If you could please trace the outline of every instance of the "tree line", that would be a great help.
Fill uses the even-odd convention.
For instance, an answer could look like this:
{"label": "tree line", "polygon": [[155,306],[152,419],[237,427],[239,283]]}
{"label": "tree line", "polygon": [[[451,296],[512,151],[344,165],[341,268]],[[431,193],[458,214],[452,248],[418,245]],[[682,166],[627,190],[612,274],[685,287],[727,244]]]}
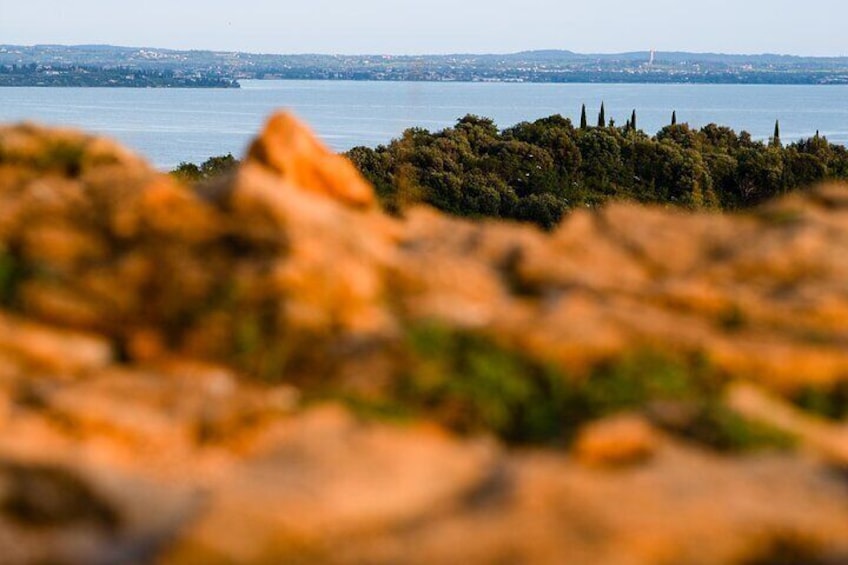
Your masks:
{"label": "tree line", "polygon": [[388,209],[398,211],[410,200],[420,200],[458,216],[497,217],[531,221],[548,228],[556,224],[565,212],[575,208],[597,206],[616,198],[656,204],[671,204],[692,209],[732,210],[753,206],[767,199],[830,178],[848,178],[848,150],[818,135],[783,146],[776,123],[774,136],[767,142],[754,141],[748,132],[737,133],[730,128],[711,124],[699,129],[678,123],[675,111],[670,124],[651,137],[637,127],[636,110],[621,128],[607,118],[602,104],[596,125],[589,125],[584,105],[578,127],[559,114],[499,130],[491,119],[469,115],[459,119],[455,126],[434,133],[413,127],[387,145],[375,148],[355,147],[346,154],[375,186]]}
{"label": "tree line", "polygon": [[[395,214],[411,203],[424,202],[450,214],[475,218],[494,217],[533,222],[549,230],[571,209],[599,206],[611,200],[623,199],[695,209],[735,210],[753,206],[765,200],[831,178],[848,178],[848,150],[819,135],[784,145],[780,138],[779,123],[768,142],[754,141],[749,133],[712,124],[696,129],[678,121],[674,113],[670,124],[651,137],[637,127],[636,110],[621,127],[607,119],[602,106],[596,125],[590,125],[584,106],[578,127],[559,114],[499,130],[491,119],[467,114],[452,127],[433,132],[420,128],[408,128],[399,138],[375,148],[358,146],[345,153],[375,188],[384,207]],[[214,157],[205,168],[183,163],[177,174],[190,179],[189,169],[208,169],[201,177],[220,168]]]}

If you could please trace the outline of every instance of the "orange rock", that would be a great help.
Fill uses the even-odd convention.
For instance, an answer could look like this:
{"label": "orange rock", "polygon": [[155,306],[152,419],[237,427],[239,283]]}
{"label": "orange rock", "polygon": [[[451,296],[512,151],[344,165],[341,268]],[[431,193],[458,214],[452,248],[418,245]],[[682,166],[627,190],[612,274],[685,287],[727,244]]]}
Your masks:
{"label": "orange rock", "polygon": [[28,260],[35,262],[50,264],[65,272],[75,268],[81,261],[96,261],[105,259],[108,253],[108,249],[104,242],[91,233],[84,231],[76,226],[52,222],[29,226],[23,237],[23,252]]}
{"label": "orange rock", "polygon": [[621,415],[588,424],[581,429],[575,441],[573,449],[575,455],[581,463],[596,466],[617,466],[641,462],[653,456],[660,443],[658,435],[650,425],[643,418],[633,415]]}
{"label": "orange rock", "polygon": [[112,346],[100,336],[68,331],[29,322],[6,315],[0,315],[0,350],[9,353],[25,366],[36,371],[55,371],[61,375],[73,375],[84,371],[101,369],[113,361]]}
{"label": "orange rock", "polygon": [[349,536],[367,535],[450,506],[459,497],[472,490],[484,480],[495,455],[495,446],[487,442],[459,443],[433,428],[395,429],[358,422],[337,406],[320,406],[312,409],[283,425],[270,429],[261,458],[245,462],[239,473],[218,485],[221,495],[206,517],[187,536],[187,545],[204,547],[207,552],[241,562],[259,563],[275,550],[282,550],[286,543],[300,546],[306,554],[319,549],[328,539]]}
{"label": "orange rock", "polygon": [[163,336],[155,330],[148,328],[140,328],[131,332],[127,340],[126,346],[127,352],[133,360],[143,363],[158,359],[167,354],[167,349],[164,343]]}
{"label": "orange rock", "polygon": [[288,113],[279,113],[271,117],[260,136],[255,140],[249,149],[246,161],[259,163],[300,189],[328,196],[350,206],[360,208],[372,208],[376,203],[374,191],[349,161],[327,149],[304,124]]}
{"label": "orange rock", "polygon": [[190,243],[209,241],[219,234],[223,219],[218,217],[210,207],[204,205],[197,196],[168,177],[162,177],[144,187],[139,205],[139,213],[146,227],[159,237],[166,235]]}

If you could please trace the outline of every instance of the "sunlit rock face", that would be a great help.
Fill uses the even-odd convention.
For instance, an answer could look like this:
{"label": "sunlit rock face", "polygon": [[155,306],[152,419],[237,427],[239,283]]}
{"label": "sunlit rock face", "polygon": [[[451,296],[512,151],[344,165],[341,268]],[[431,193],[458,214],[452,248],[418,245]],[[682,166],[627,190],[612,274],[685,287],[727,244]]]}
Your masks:
{"label": "sunlit rock face", "polygon": [[283,113],[272,117],[235,173],[199,186],[186,186],[108,140],[25,124],[0,129],[0,563],[117,563],[705,563],[844,562],[848,559],[848,427],[848,189],[840,185],[819,186],[743,215],[691,214],[624,204],[572,214],[550,235],[519,224],[462,221],[422,207],[395,218],[383,213],[370,186],[346,160],[330,152],[294,117]]}

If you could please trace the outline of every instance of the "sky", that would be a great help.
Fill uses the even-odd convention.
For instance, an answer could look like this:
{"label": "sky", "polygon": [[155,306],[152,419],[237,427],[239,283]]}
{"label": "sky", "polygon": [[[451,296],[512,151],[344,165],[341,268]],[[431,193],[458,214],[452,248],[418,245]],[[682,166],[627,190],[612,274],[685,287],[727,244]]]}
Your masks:
{"label": "sky", "polygon": [[566,49],[587,54],[645,50],[741,53],[779,53],[805,55],[848,55],[848,35],[843,31],[848,17],[848,0],[597,0],[587,1],[549,0],[169,0],[0,0],[0,44],[95,44],[276,53],[412,54],[435,53],[503,53],[537,49]]}

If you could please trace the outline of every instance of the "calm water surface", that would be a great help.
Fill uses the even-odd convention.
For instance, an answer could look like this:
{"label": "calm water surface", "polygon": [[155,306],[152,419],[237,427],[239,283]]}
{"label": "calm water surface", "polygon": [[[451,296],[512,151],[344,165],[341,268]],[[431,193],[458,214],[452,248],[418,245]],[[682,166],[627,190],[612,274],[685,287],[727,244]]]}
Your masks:
{"label": "calm water surface", "polygon": [[578,122],[581,103],[587,104],[590,123],[594,123],[601,100],[605,102],[606,114],[622,126],[636,108],[639,127],[653,134],[669,122],[672,110],[677,110],[678,120],[698,127],[712,122],[751,132],[754,137],[764,139],[772,133],[775,119],[780,119],[783,141],[790,141],[820,132],[834,142],[848,144],[848,86],[670,85],[638,85],[293,81],[242,81],[242,89],[20,88],[0,88],[0,122],[27,120],[75,126],[114,137],[140,152],[159,167],[168,169],[183,161],[201,162],[210,156],[230,152],[239,156],[273,110],[287,107],[309,122],[330,146],[339,151],[358,145],[374,146],[388,142],[412,125],[435,130],[453,124],[458,117],[471,113],[493,118],[500,127],[559,113]]}

